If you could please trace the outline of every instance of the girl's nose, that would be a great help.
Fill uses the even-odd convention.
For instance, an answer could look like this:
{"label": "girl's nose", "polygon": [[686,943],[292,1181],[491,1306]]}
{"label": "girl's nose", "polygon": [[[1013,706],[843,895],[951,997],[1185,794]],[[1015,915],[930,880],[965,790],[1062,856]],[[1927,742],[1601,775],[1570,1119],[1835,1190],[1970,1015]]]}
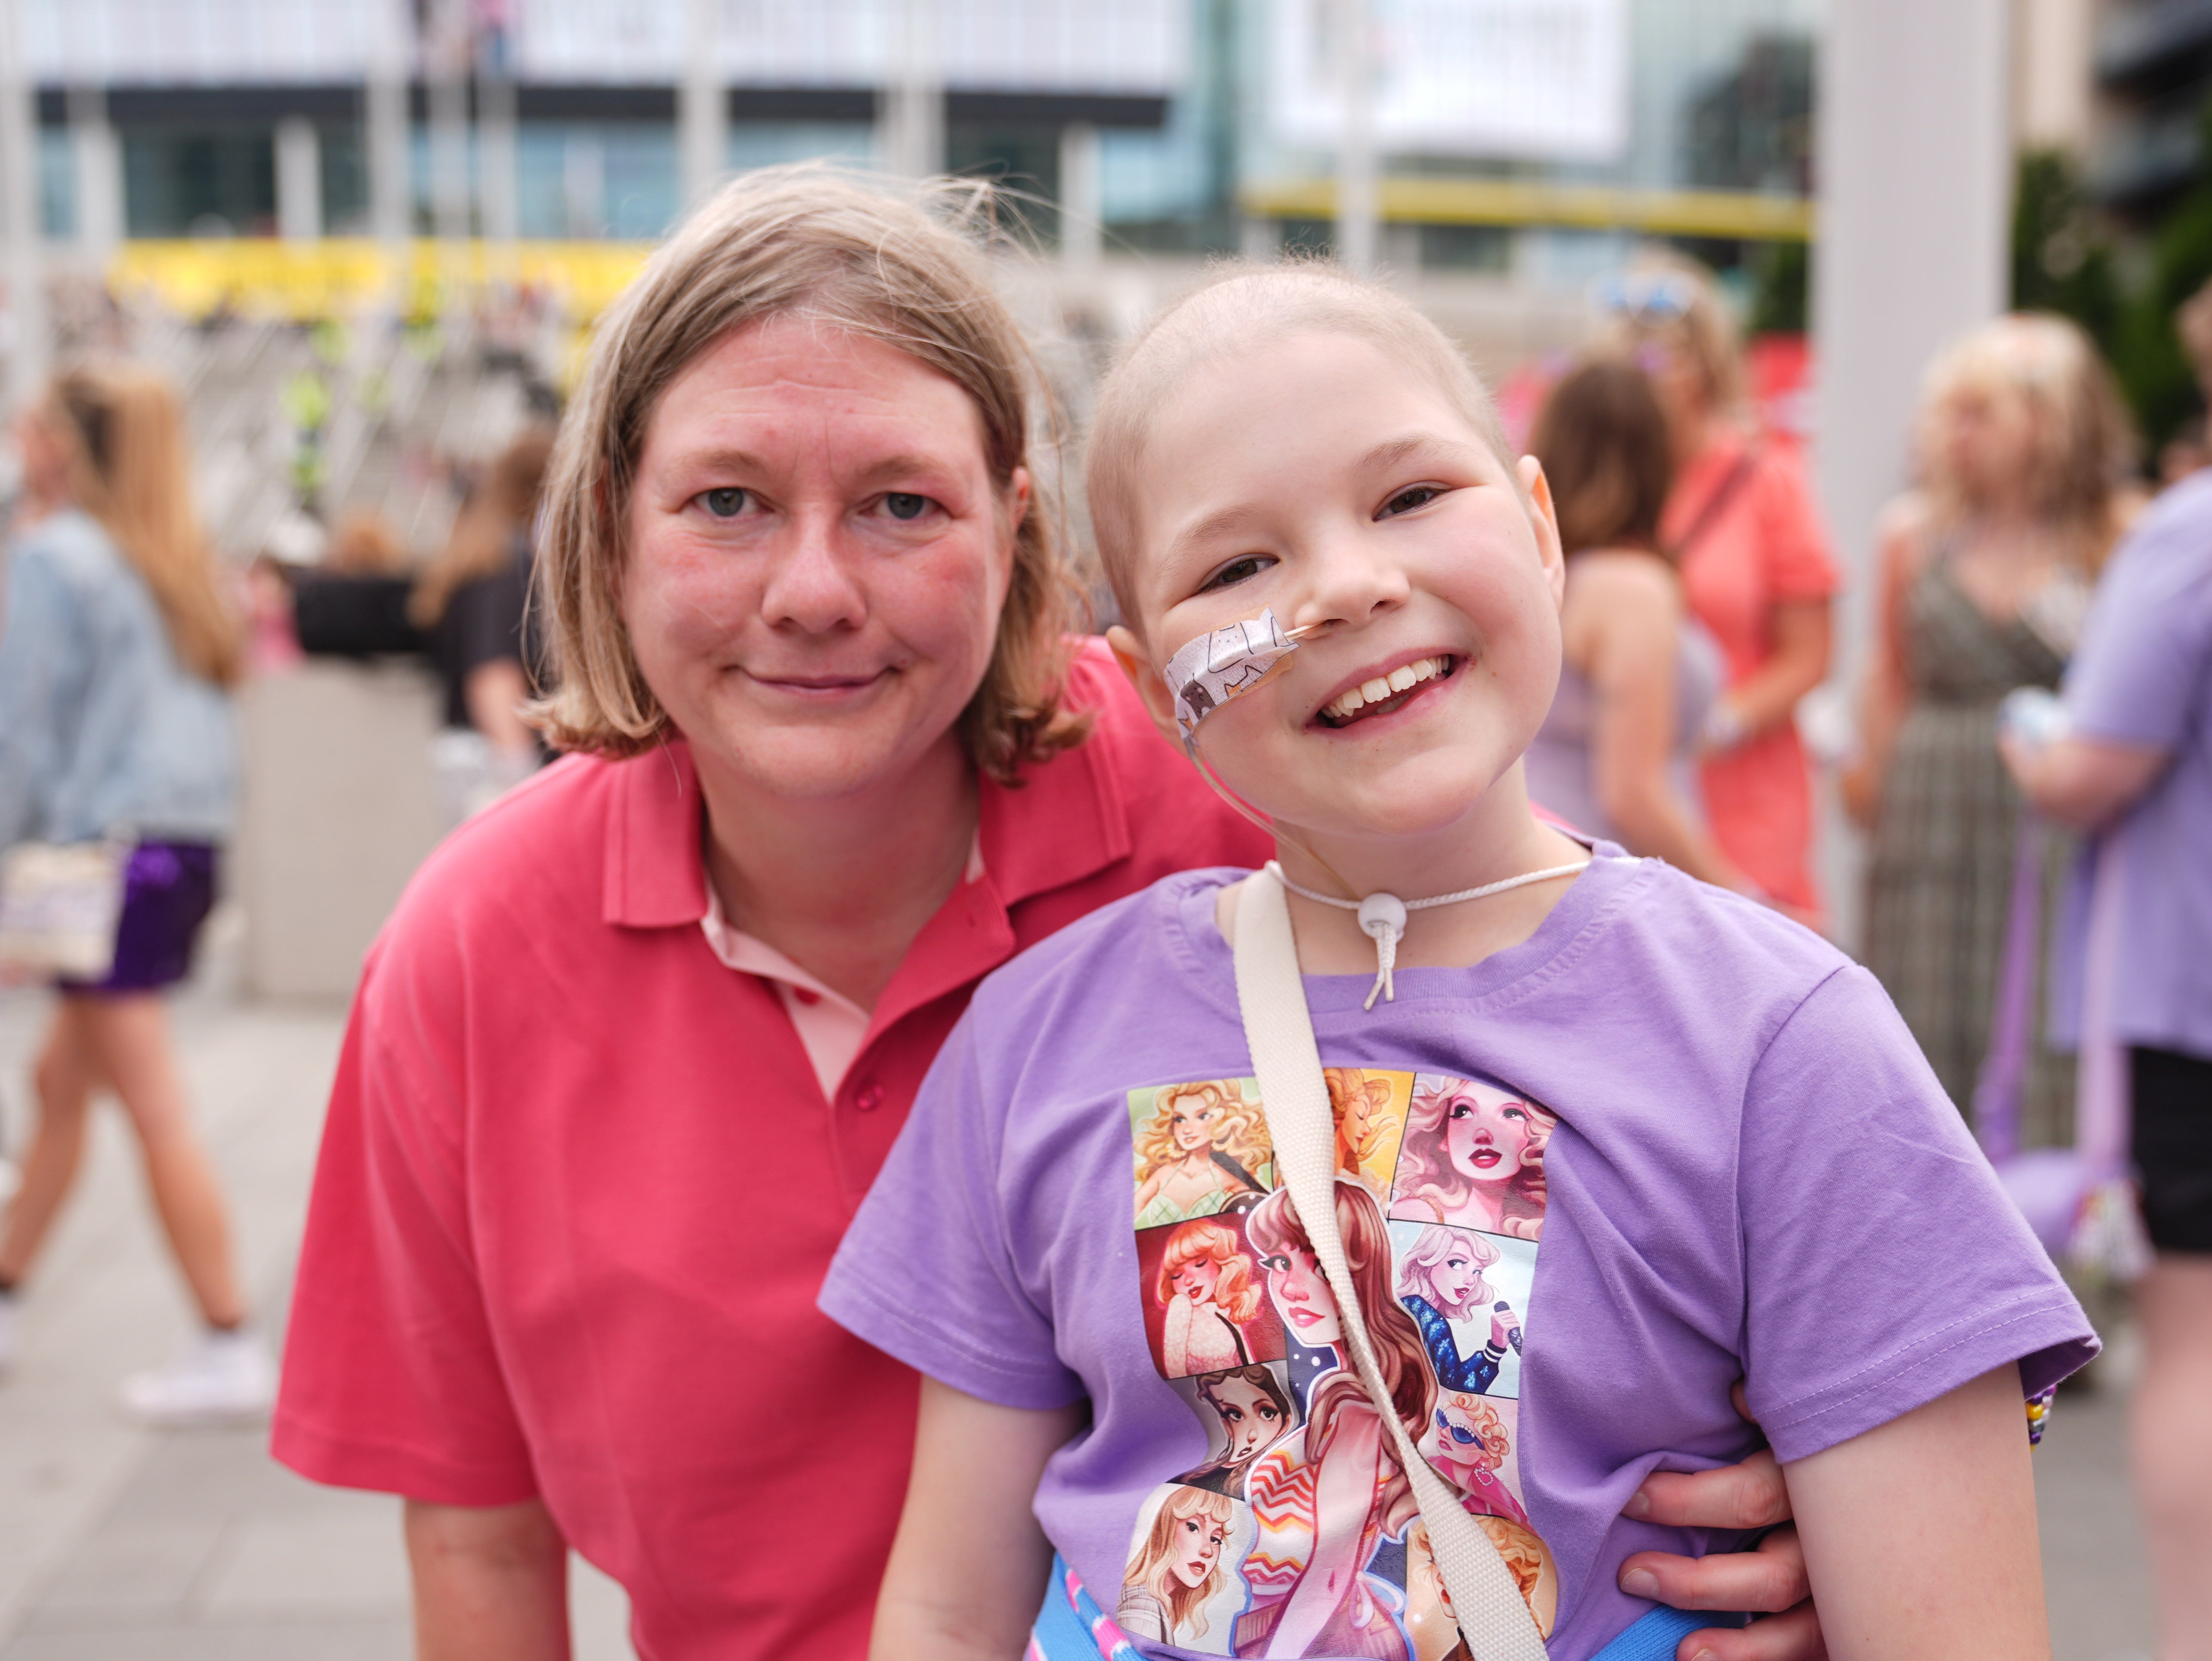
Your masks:
{"label": "girl's nose", "polygon": [[1317,539],[1307,598],[1297,607],[1291,622],[1297,627],[1310,627],[1326,623],[1364,624],[1378,613],[1405,603],[1412,585],[1400,563],[1376,542],[1371,525],[1347,525]]}

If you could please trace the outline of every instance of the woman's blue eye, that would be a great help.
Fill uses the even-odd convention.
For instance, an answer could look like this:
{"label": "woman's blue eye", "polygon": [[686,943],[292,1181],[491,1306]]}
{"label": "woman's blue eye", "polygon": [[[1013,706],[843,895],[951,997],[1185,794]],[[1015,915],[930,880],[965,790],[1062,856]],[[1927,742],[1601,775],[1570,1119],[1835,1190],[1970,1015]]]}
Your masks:
{"label": "woman's blue eye", "polygon": [[745,504],[747,493],[744,489],[726,487],[709,490],[702,493],[699,499],[704,503],[710,514],[718,518],[732,518],[741,513]]}
{"label": "woman's blue eye", "polygon": [[902,520],[912,520],[921,516],[929,505],[928,498],[917,494],[895,492],[887,494],[884,500],[885,509],[893,518]]}
{"label": "woman's blue eye", "polygon": [[1224,566],[1207,580],[1200,592],[1211,592],[1242,582],[1259,574],[1273,563],[1268,557],[1255,555],[1238,558]]}

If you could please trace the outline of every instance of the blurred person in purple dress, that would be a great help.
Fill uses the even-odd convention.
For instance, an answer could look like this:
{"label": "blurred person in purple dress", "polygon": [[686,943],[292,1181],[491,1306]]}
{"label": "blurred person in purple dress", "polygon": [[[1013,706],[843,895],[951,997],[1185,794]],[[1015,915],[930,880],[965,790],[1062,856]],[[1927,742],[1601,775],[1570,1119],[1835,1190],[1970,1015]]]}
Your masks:
{"label": "blurred person in purple dress", "polygon": [[18,1293],[81,1167],[93,1097],[112,1089],[137,1133],[153,1202],[204,1326],[198,1340],[173,1366],[127,1381],[125,1405],[156,1423],[228,1418],[265,1411],[274,1391],[273,1364],[248,1323],[217,1178],[193,1129],[161,993],[187,974],[198,931],[213,904],[220,846],[234,828],[237,794],[237,743],[228,691],[243,669],[243,642],[191,508],[180,407],[170,386],[150,373],[120,366],[64,374],[16,424],[26,469],[24,504],[9,550],[4,617],[0,617],[0,844],[131,843],[112,969],[98,981],[59,981],[56,1008],[34,1069],[37,1124],[23,1158],[20,1188],[0,1226],[0,1370],[15,1359]]}

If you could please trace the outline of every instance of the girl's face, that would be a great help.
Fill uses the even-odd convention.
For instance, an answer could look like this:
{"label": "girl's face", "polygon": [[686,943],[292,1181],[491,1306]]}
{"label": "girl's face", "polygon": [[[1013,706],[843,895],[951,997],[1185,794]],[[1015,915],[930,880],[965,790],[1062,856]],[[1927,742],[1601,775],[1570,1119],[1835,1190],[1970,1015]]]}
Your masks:
{"label": "girl's face", "polygon": [[1451,1165],[1477,1184],[1502,1184],[1512,1181],[1524,1167],[1540,1164],[1541,1149],[1535,1142],[1533,1116],[1526,1104],[1504,1093],[1474,1083],[1462,1084],[1446,1104],[1444,1120],[1446,1150]]}
{"label": "girl's face", "polygon": [[1456,1463],[1484,1469],[1494,1469],[1500,1462],[1500,1451],[1492,1446],[1477,1424],[1461,1409],[1448,1405],[1438,1408],[1435,1414],[1439,1451]]}
{"label": "girl's face", "polygon": [[1177,1098],[1171,1108],[1170,1127],[1175,1145],[1186,1154],[1212,1148],[1215,1125],[1221,1114],[1219,1107],[1203,1096],[1193,1095]]}
{"label": "girl's face", "polygon": [[1287,1329],[1303,1344],[1313,1348],[1340,1342],[1341,1335],[1337,1308],[1313,1253],[1293,1245],[1264,1260],[1270,1298]]}
{"label": "girl's face", "polygon": [[1311,332],[1271,342],[1193,374],[1158,412],[1143,449],[1133,623],[1112,636],[1158,720],[1172,732],[1172,698],[1159,666],[1191,639],[1271,609],[1285,627],[1316,627],[1264,683],[1212,714],[1200,731],[1200,750],[1230,786],[1287,829],[1339,840],[1458,833],[1491,786],[1513,769],[1549,709],[1561,662],[1559,607],[1564,569],[1547,489],[1533,460],[1511,470],[1429,380],[1361,338]]}
{"label": "girl's face", "polygon": [[1211,1576],[1227,1536],[1227,1525],[1201,1512],[1176,1518],[1169,1570],[1184,1585],[1193,1589],[1202,1587]]}
{"label": "girl's face", "polygon": [[1249,1463],[1274,1442],[1283,1431],[1283,1413],[1271,1395],[1244,1379],[1231,1377],[1208,1385],[1204,1392],[1221,1421],[1228,1439],[1227,1462],[1239,1465]]}
{"label": "girl's face", "polygon": [[1964,494],[1973,502],[1988,503],[2016,489],[2033,460],[2034,417],[2025,398],[2015,392],[1970,386],[1954,394],[1944,407],[1942,428],[1947,462]]}
{"label": "girl's face", "polygon": [[958,385],[885,344],[836,330],[775,319],[738,331],[692,361],[659,398],[641,446],[618,601],[645,681],[691,744],[702,771],[769,798],[831,800],[899,783],[924,757],[957,743],[953,726],[985,676],[1010,579],[1014,531],[1027,499],[1026,474],[1004,493],[994,485],[978,409]]}
{"label": "girl's face", "polygon": [[1172,1276],[1171,1284],[1175,1292],[1188,1298],[1194,1303],[1211,1302],[1220,1273],[1220,1266],[1210,1258],[1200,1257],[1186,1263]]}
{"label": "girl's face", "polygon": [[1467,1250],[1455,1246],[1431,1269],[1431,1280],[1447,1306],[1455,1310],[1463,1307],[1474,1287],[1482,1283],[1481,1271]]}

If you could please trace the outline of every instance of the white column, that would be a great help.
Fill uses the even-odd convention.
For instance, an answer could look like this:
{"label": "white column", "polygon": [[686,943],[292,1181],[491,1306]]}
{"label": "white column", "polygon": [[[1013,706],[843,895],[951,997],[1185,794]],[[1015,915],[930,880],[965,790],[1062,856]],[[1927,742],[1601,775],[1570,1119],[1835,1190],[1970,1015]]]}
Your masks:
{"label": "white column", "polygon": [[37,147],[36,88],[25,54],[21,0],[0,0],[0,239],[4,240],[9,331],[7,375],[9,406],[19,406],[36,394],[48,371],[52,353],[46,294]]}
{"label": "white column", "polygon": [[76,237],[81,252],[97,264],[105,261],[124,238],[125,226],[122,157],[118,139],[107,118],[104,90],[95,86],[81,86],[70,88],[67,100],[76,202]]}
{"label": "white column", "polygon": [[2088,147],[2093,128],[2095,0],[2017,0],[2014,129],[2018,143],[2026,147],[2057,147],[2081,155]]}
{"label": "white column", "polygon": [[1341,120],[1339,140],[1335,234],[1337,258],[1350,271],[1364,277],[1374,270],[1377,254],[1379,204],[1378,163],[1374,137],[1372,43],[1368,0],[1331,0],[1342,76]]}
{"label": "white column", "polygon": [[945,166],[944,88],[939,64],[936,0],[898,0],[899,43],[890,81],[882,91],[879,124],[881,159],[890,171],[914,178],[940,173]]}
{"label": "white column", "polygon": [[277,216],[280,235],[289,242],[307,242],[319,239],[323,227],[319,134],[312,120],[295,115],[280,121],[275,133],[275,150]]}
{"label": "white column", "polygon": [[437,0],[432,17],[428,59],[433,219],[437,236],[444,242],[460,242],[471,236],[472,213],[468,100],[471,67],[471,19],[467,0]]}
{"label": "white column", "polygon": [[1061,259],[1071,271],[1095,271],[1102,260],[1103,240],[1101,145],[1097,128],[1090,123],[1073,123],[1063,129],[1059,149],[1059,167]]}
{"label": "white column", "polygon": [[685,213],[694,210],[709,196],[727,171],[727,98],[720,54],[720,0],[687,0],[686,58],[679,90],[680,199]]}
{"label": "white column", "polygon": [[404,0],[373,0],[372,55],[365,91],[366,142],[372,228],[396,272],[413,230],[413,203],[408,82],[412,40],[411,9]]}
{"label": "white column", "polygon": [[[1999,313],[2006,302],[2011,162],[2008,102],[2007,0],[1850,0],[1827,9],[1818,90],[1819,220],[1813,271],[1815,382],[1814,458],[1817,483],[1844,567],[1846,586],[1837,658],[1839,677],[1856,683],[1872,590],[1874,531],[1879,510],[1907,481],[1911,425],[1921,377],[1932,356],[1956,333]],[[1856,885],[1849,866],[1832,860],[1826,878],[1847,940]],[[1847,859],[1845,838],[1831,833],[1825,840]]]}

